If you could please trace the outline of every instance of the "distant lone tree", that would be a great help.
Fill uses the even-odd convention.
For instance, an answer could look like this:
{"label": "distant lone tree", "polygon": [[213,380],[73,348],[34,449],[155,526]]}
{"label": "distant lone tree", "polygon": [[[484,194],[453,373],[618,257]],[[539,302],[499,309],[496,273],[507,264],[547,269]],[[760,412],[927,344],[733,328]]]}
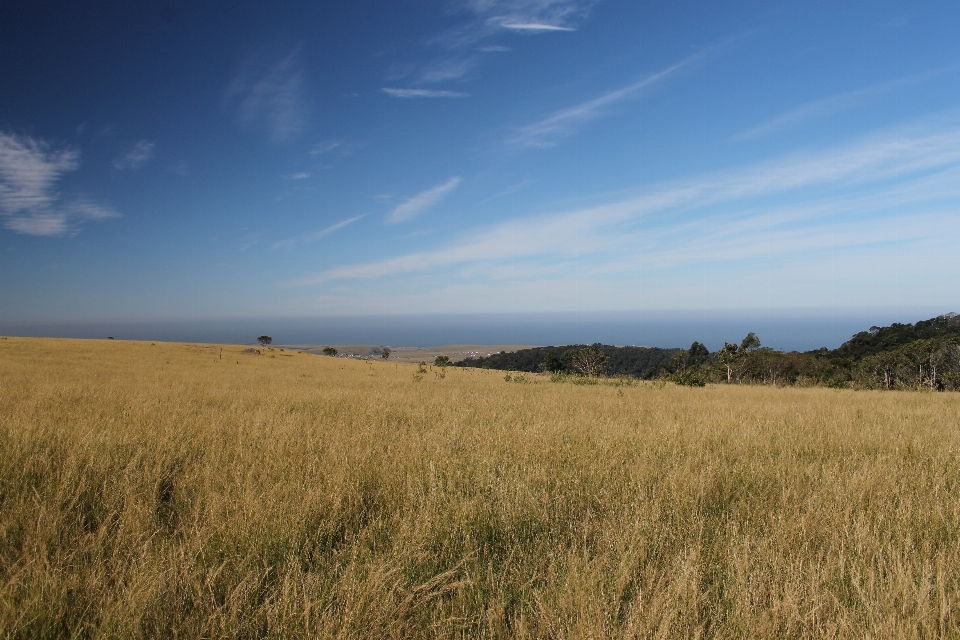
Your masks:
{"label": "distant lone tree", "polygon": [[594,377],[602,375],[608,360],[608,356],[598,347],[588,347],[579,350],[572,360],[572,365],[575,370],[582,375]]}
{"label": "distant lone tree", "polygon": [[262,346],[266,346],[272,343],[272,337],[266,335],[262,335],[257,338],[258,343]]}
{"label": "distant lone tree", "polygon": [[322,351],[323,354],[329,356],[335,356],[339,353],[338,352],[335,348],[331,347],[327,346],[329,347],[325,347]]}
{"label": "distant lone tree", "polygon": [[449,357],[445,355],[439,355],[435,357],[434,366],[445,367],[449,365],[450,363]]}
{"label": "distant lone tree", "polygon": [[381,358],[385,360],[389,358],[391,352],[389,348],[384,347],[381,353]]}

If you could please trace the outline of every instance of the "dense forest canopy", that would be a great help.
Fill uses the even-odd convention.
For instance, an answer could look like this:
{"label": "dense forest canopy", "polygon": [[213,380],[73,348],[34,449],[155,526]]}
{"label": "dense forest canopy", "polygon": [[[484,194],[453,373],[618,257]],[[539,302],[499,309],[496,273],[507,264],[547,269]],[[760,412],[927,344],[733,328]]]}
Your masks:
{"label": "dense forest canopy", "polygon": [[896,323],[886,327],[871,327],[869,331],[861,331],[838,348],[827,352],[827,356],[833,358],[850,358],[855,361],[860,361],[869,356],[892,350],[919,340],[931,340],[960,339],[960,317],[953,312],[927,320],[923,320],[913,324],[904,324]]}
{"label": "dense forest canopy", "polygon": [[886,327],[872,327],[853,336],[834,350],[822,349],[805,353],[781,351],[762,346],[760,338],[753,333],[712,353],[702,343],[694,342],[690,348],[620,347],[599,344],[540,347],[461,361],[457,366],[497,369],[512,371],[581,375],[623,375],[646,379],[662,378],[686,385],[701,386],[707,383],[755,383],[779,385],[822,385],[853,388],[960,390],[960,316],[950,313],[912,324],[895,323]]}
{"label": "dense forest canopy", "polygon": [[460,366],[526,372],[577,373],[574,362],[577,354],[586,349],[599,349],[607,359],[603,372],[608,375],[626,375],[639,378],[649,377],[650,373],[669,362],[681,349],[668,349],[653,347],[619,347],[599,344],[589,345],[575,345],[539,347],[507,353],[503,352],[480,358],[468,358],[456,364]]}

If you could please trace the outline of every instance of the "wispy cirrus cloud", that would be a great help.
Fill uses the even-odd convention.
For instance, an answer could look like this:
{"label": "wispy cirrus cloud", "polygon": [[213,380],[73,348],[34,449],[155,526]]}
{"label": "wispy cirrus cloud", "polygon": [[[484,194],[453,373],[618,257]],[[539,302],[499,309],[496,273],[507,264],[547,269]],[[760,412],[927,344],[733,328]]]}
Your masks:
{"label": "wispy cirrus cloud", "polygon": [[[937,126],[929,123],[871,135],[851,144],[642,189],[640,196],[592,208],[513,220],[470,232],[438,249],[423,251],[375,262],[340,266],[287,284],[307,285],[345,279],[375,279],[472,263],[502,265],[521,260],[592,258],[594,271],[671,267],[697,260],[733,260],[809,251],[835,251],[873,244],[929,241],[960,230],[956,209],[960,204],[960,124]],[[883,186],[869,195],[860,194],[861,185],[879,183]]]}
{"label": "wispy cirrus cloud", "polygon": [[568,32],[575,31],[579,22],[587,17],[596,0],[451,0],[450,5],[454,11],[468,16],[464,22],[428,40],[428,46],[439,46],[447,52],[412,72],[415,84],[432,84],[460,80],[481,63],[487,54],[511,51],[509,47],[489,40],[512,33],[530,35]]}
{"label": "wispy cirrus cloud", "polygon": [[523,33],[530,34],[575,31],[582,20],[586,19],[597,0],[453,0],[449,3],[454,11],[470,16],[465,22],[440,34],[429,41],[430,44],[438,44],[450,50],[467,50],[490,51],[501,51],[508,48],[496,45],[483,45],[479,43],[510,33],[518,34]]}
{"label": "wispy cirrus cloud", "polygon": [[437,204],[459,185],[462,180],[458,177],[454,177],[446,182],[416,195],[399,205],[388,214],[386,222],[392,224],[405,222],[418,216]]}
{"label": "wispy cirrus cloud", "polygon": [[17,136],[0,132],[0,219],[5,227],[18,233],[42,236],[61,235],[75,228],[78,223],[85,220],[101,220],[118,216],[112,209],[82,198],[66,200],[56,190],[56,185],[64,174],[79,169],[79,152],[73,149],[54,149],[51,145],[28,136]]}
{"label": "wispy cirrus cloud", "polygon": [[339,140],[329,140],[325,141],[321,141],[310,150],[308,154],[315,156],[321,156],[330,153],[343,146],[343,142]]}
{"label": "wispy cirrus cloud", "polygon": [[518,31],[546,32],[551,31],[574,31],[577,22],[587,16],[596,0],[468,0],[465,4],[467,9],[483,20],[485,24]]}
{"label": "wispy cirrus cloud", "polygon": [[550,147],[555,145],[558,138],[572,134],[580,126],[603,115],[609,107],[632,96],[642,89],[667,79],[681,69],[688,65],[699,56],[694,56],[635,82],[574,106],[559,110],[535,122],[521,128],[507,140],[508,144],[520,147]]}
{"label": "wispy cirrus cloud", "polygon": [[462,98],[469,97],[471,94],[460,92],[441,90],[413,89],[389,88],[383,88],[382,91],[393,97],[402,98]]}
{"label": "wispy cirrus cloud", "polygon": [[54,185],[64,173],[76,170],[79,166],[79,152],[73,149],[53,150],[49,145],[28,136],[17,136],[0,133],[0,202],[7,213],[32,210],[52,206],[57,197],[53,190]]}
{"label": "wispy cirrus cloud", "polygon": [[153,158],[154,152],[155,144],[146,140],[141,140],[133,145],[133,146],[127,153],[116,159],[113,163],[113,167],[117,170],[128,170],[141,168]]}
{"label": "wispy cirrus cloud", "polygon": [[304,244],[317,241],[363,218],[367,214],[363,214],[349,218],[325,228],[322,231],[292,237],[274,243],[271,247],[274,249],[286,248],[300,244]]}
{"label": "wispy cirrus cloud", "polygon": [[437,60],[427,63],[420,71],[416,82],[420,84],[434,84],[461,79],[480,63],[481,57],[475,54],[461,55]]}
{"label": "wispy cirrus cloud", "polygon": [[505,22],[500,25],[507,29],[517,31],[543,32],[548,31],[574,31],[577,29],[557,25],[540,23],[517,23]]}
{"label": "wispy cirrus cloud", "polygon": [[279,142],[290,138],[305,126],[308,110],[303,93],[303,75],[299,52],[296,50],[278,58],[267,54],[250,57],[238,70],[224,92],[224,103],[234,109],[240,125],[246,128],[261,126],[266,129],[271,140]]}
{"label": "wispy cirrus cloud", "polygon": [[778,115],[733,136],[733,141],[742,141],[777,132],[797,125],[805,121],[823,117],[858,107],[870,99],[906,86],[930,79],[942,74],[950,69],[941,69],[896,79],[888,82],[880,83],[854,90],[840,93],[807,103]]}

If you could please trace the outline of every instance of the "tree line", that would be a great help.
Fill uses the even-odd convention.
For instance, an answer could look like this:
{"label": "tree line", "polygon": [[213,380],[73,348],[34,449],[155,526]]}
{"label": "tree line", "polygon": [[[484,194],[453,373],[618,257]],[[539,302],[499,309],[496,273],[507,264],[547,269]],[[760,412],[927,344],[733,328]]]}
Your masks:
{"label": "tree line", "polygon": [[533,372],[566,373],[580,375],[624,375],[645,379],[667,379],[683,385],[702,386],[708,383],[786,385],[873,389],[923,389],[937,391],[960,390],[960,316],[950,313],[912,324],[895,323],[886,327],[872,327],[853,336],[835,350],[821,349],[805,352],[776,350],[762,345],[759,337],[751,332],[739,342],[727,343],[714,353],[698,341],[685,350],[642,347],[616,347],[602,344],[536,348],[466,360],[456,364],[462,366]]}
{"label": "tree line", "polygon": [[912,324],[895,323],[887,327],[872,327],[853,336],[834,350],[822,349],[806,352],[786,352],[762,346],[758,337],[751,332],[739,343],[725,343],[724,347],[712,354],[696,342],[687,350],[676,355],[657,375],[683,384],[700,385],[711,382],[840,387],[871,389],[924,389],[936,391],[960,390],[960,317],[951,313]]}
{"label": "tree line", "polygon": [[576,345],[537,347],[508,353],[502,352],[484,357],[468,358],[456,363],[455,366],[493,369],[534,373],[544,372],[577,375],[624,375],[645,379],[672,360],[671,359],[683,349],[651,347],[618,347],[596,343],[592,345]]}

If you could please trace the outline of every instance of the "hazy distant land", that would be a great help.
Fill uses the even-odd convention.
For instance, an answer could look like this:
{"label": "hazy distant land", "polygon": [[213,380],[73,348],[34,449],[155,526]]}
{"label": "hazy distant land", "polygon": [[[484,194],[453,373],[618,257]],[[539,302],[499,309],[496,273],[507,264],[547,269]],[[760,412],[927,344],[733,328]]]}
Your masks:
{"label": "hazy distant land", "polygon": [[336,349],[339,357],[366,360],[381,360],[384,348],[389,349],[389,362],[417,363],[422,362],[433,363],[437,356],[447,356],[451,362],[458,362],[467,358],[485,357],[502,351],[509,352],[532,348],[534,345],[449,345],[430,347],[395,347],[382,345],[276,345],[280,347],[312,354],[322,354],[322,350],[328,346]]}

